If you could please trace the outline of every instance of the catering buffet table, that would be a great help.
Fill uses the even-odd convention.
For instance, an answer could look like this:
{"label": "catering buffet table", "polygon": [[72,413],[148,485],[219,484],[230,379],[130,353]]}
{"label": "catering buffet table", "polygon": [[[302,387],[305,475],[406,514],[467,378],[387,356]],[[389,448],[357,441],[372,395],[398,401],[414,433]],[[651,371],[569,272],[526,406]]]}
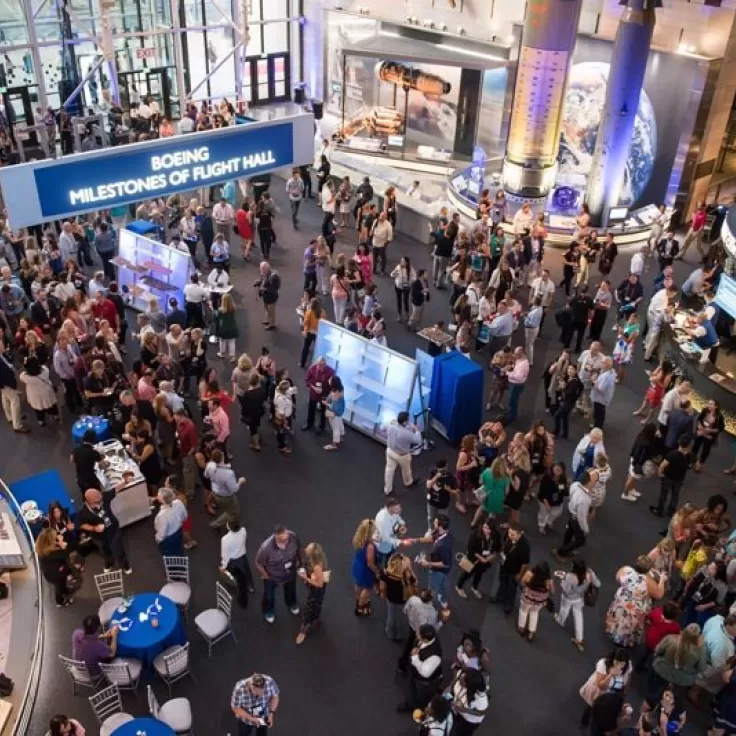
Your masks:
{"label": "catering buffet table", "polygon": [[98,465],[96,473],[103,490],[110,490],[122,482],[127,481],[117,489],[115,497],[112,501],[111,508],[122,528],[139,520],[150,516],[150,506],[146,481],[136,463],[130,457],[121,442],[115,438],[95,444],[95,448],[103,457],[107,465],[103,468]]}
{"label": "catering buffet table", "polygon": [[662,332],[661,356],[670,360],[683,379],[691,382],[693,389],[690,399],[694,409],[699,412],[711,398],[718,401],[724,416],[725,428],[728,433],[736,436],[736,415],[728,409],[736,404],[736,353],[729,356],[724,348],[719,349],[715,365],[708,358],[709,350],[703,351],[697,348],[683,332],[681,327],[685,314],[679,311],[674,325],[664,324]]}

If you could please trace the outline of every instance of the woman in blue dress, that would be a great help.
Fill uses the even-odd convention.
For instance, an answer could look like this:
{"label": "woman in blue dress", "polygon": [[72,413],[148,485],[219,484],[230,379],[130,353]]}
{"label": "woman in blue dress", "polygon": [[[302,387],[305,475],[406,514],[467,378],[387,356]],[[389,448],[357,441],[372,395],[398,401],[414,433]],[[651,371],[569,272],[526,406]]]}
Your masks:
{"label": "woman in blue dress", "polygon": [[366,616],[371,614],[371,594],[375,587],[380,571],[377,562],[376,549],[373,541],[376,529],[373,519],[364,519],[359,525],[353,537],[354,556],[352,566],[352,575],[355,586],[355,593],[356,597],[355,616]]}

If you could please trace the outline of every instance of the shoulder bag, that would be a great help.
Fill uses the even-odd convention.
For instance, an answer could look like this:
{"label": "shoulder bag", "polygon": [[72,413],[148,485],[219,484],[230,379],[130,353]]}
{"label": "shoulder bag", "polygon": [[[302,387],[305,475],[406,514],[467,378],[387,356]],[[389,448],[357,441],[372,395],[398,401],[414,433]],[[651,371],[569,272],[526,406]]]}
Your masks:
{"label": "shoulder bag", "polygon": [[462,553],[458,553],[456,556],[456,560],[461,570],[466,573],[471,573],[474,569],[476,563],[472,562],[466,554]]}

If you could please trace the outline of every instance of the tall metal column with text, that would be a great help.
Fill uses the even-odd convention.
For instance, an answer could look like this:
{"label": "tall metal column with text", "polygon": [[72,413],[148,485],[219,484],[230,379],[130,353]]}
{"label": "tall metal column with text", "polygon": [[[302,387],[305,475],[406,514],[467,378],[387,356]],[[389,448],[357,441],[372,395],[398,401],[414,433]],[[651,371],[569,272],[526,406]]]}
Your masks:
{"label": "tall metal column with text", "polygon": [[510,193],[528,198],[544,198],[553,186],[557,170],[557,159],[568,72],[574,47],[583,0],[528,0],[520,51],[509,133],[503,167],[503,186]]}

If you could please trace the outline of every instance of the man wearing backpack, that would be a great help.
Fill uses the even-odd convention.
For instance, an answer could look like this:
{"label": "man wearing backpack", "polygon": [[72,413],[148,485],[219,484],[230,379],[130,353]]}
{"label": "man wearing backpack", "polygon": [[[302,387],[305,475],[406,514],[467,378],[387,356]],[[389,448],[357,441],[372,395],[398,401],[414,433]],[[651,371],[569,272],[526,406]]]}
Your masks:
{"label": "man wearing backpack", "polygon": [[267,331],[275,329],[275,324],[276,304],[278,300],[281,283],[279,274],[271,268],[267,261],[262,261],[260,265],[260,279],[257,285],[259,290],[259,295],[263,300],[265,311],[265,317],[262,323]]}

